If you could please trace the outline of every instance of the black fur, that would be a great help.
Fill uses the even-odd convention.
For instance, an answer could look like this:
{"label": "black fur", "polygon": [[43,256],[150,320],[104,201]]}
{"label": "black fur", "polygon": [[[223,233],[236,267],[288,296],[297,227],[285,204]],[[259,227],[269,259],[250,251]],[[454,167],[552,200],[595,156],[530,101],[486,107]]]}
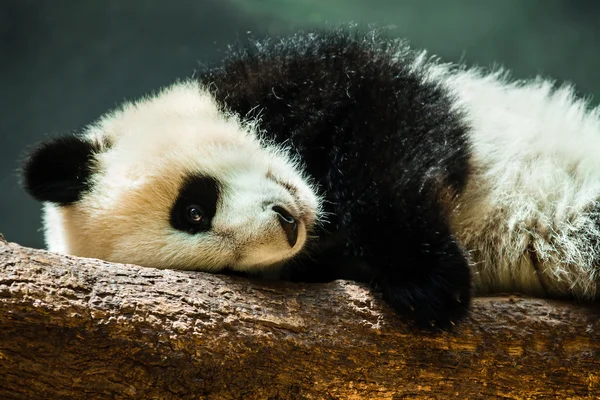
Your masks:
{"label": "black fur", "polygon": [[[171,226],[178,230],[184,231],[193,234],[209,230],[211,227],[212,220],[216,212],[217,205],[220,195],[220,188],[218,182],[213,178],[202,176],[191,176],[186,179],[172,208],[170,216],[170,220]],[[203,219],[197,223],[190,221],[186,214],[190,206],[193,206],[201,212]]]}
{"label": "black fur", "polygon": [[41,144],[27,159],[24,163],[22,172],[23,176],[23,187],[31,196],[40,201],[50,202],[62,205],[68,205],[80,200],[84,192],[90,189],[90,178],[92,174],[92,168],[91,161],[93,154],[101,150],[100,144],[91,142],[78,136],[70,135],[52,139]]}
{"label": "black fur", "polygon": [[[423,80],[423,71],[410,69],[415,55],[398,42],[385,40],[375,34],[364,35],[339,31],[325,33],[301,34],[274,44],[262,43],[234,54],[222,66],[199,74],[199,80],[209,87],[222,105],[246,118],[259,116],[261,126],[274,141],[290,145],[304,160],[307,172],[316,179],[325,196],[328,222],[317,231],[319,239],[308,258],[295,261],[286,268],[291,280],[315,281],[349,277],[372,282],[383,291],[384,297],[397,311],[411,316],[422,325],[444,327],[466,315],[470,298],[470,274],[467,259],[450,231],[448,216],[442,200],[443,196],[460,193],[469,174],[468,127],[458,112],[452,110],[452,98],[441,86]],[[341,260],[348,260],[348,270],[335,269]]]}

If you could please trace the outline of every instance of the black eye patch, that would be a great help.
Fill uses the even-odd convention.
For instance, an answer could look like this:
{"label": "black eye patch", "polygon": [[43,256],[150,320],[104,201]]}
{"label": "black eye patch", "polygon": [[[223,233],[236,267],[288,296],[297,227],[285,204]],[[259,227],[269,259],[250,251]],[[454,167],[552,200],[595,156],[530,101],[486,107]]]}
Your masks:
{"label": "black eye patch", "polygon": [[193,234],[209,230],[211,229],[212,220],[216,212],[217,205],[220,195],[220,187],[218,183],[214,178],[196,175],[193,175],[186,178],[172,207],[170,217],[170,223],[172,227],[178,230]]}

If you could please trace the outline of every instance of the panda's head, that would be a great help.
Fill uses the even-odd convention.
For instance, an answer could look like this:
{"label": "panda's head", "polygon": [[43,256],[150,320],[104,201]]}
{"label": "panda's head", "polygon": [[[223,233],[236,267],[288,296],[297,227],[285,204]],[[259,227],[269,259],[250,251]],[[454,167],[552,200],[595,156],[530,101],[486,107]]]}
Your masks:
{"label": "panda's head", "polygon": [[45,203],[45,233],[49,249],[80,256],[166,268],[196,269],[217,271],[226,268],[249,271],[279,264],[295,256],[303,249],[312,228],[319,218],[320,201],[313,186],[303,173],[301,167],[288,152],[261,138],[256,124],[241,119],[220,108],[207,91],[194,82],[181,82],[136,103],[128,103],[89,126],[83,134],[53,139],[41,144],[25,161],[23,173],[25,189],[35,198]]}

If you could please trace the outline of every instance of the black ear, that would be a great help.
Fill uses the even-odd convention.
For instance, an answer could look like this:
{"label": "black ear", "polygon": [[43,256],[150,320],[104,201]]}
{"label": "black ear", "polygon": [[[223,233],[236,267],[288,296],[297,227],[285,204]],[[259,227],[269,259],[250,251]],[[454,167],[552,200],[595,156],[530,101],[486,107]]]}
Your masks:
{"label": "black ear", "polygon": [[39,145],[28,157],[24,162],[22,171],[24,188],[31,196],[40,201],[56,203],[62,205],[71,204],[79,200],[84,192],[89,189],[89,179],[92,173],[91,164],[93,155],[100,150],[100,145],[77,136],[70,135],[51,139]]}

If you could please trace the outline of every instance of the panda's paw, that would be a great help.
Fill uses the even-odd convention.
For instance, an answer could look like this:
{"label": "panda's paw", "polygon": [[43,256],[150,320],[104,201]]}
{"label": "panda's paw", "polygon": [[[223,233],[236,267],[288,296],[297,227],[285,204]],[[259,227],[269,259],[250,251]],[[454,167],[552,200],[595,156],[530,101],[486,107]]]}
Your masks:
{"label": "panda's paw", "polygon": [[397,312],[410,318],[423,328],[448,330],[455,326],[468,315],[471,298],[470,272],[468,261],[456,243],[452,241],[437,252],[434,260],[419,260],[425,264],[413,266],[414,270],[408,269],[399,274],[395,273],[380,279],[379,284],[383,292],[384,298]]}
{"label": "panda's paw", "polygon": [[387,284],[383,284],[383,289],[384,297],[387,301],[397,312],[410,318],[416,322],[421,328],[447,330],[456,325],[468,315],[470,300],[470,294],[468,291],[452,290],[444,290],[436,292],[428,288],[410,285],[400,285],[396,286]]}

